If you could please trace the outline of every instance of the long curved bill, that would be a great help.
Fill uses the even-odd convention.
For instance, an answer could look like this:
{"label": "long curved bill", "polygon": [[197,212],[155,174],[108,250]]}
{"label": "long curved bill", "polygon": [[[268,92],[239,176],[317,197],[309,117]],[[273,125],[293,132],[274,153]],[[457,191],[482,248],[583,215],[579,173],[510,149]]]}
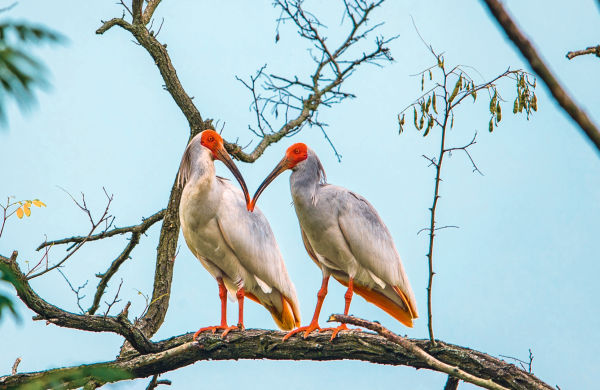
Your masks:
{"label": "long curved bill", "polygon": [[289,162],[285,156],[265,179],[261,184],[255,193],[252,200],[248,206],[248,211],[253,211],[258,198],[267,186],[281,173],[289,168]]}
{"label": "long curved bill", "polygon": [[245,182],[243,177],[235,164],[225,149],[222,147],[218,149],[216,154],[218,159],[224,163],[227,167],[233,174],[239,183],[242,188],[247,206],[247,208],[250,207],[250,198],[248,190]]}

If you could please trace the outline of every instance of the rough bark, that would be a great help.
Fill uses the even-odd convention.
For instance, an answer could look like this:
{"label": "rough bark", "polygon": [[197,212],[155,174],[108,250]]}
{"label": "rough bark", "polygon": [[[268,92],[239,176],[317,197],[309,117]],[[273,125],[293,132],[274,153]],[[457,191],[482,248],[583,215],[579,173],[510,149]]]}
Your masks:
{"label": "rough bark", "polygon": [[[49,377],[68,376],[62,383],[67,388],[81,387],[91,380],[99,380],[93,373],[108,368],[117,369],[108,382],[114,382],[134,378],[143,378],[173,370],[201,361],[210,360],[264,359],[277,360],[309,360],[320,361],[343,360],[360,360],[377,364],[402,365],[418,368],[432,369],[428,364],[408,350],[378,335],[365,332],[344,332],[330,343],[328,333],[315,334],[307,338],[294,337],[282,343],[283,332],[253,329],[241,332],[231,332],[224,341],[220,336],[209,333],[201,335],[198,342],[192,342],[192,333],[179,336],[156,343],[161,352],[142,355],[137,354],[109,362],[63,368],[41,372],[25,373],[0,378],[0,389],[15,388],[36,380],[43,381]],[[493,379],[496,383],[511,389],[553,389],[548,385],[513,365],[477,351],[439,341],[433,347],[427,340],[407,339],[435,358],[485,379]],[[78,370],[82,371],[85,375],[74,375]]]}
{"label": "rough bark", "polygon": [[31,287],[27,279],[19,267],[16,261],[18,252],[14,251],[10,258],[0,255],[0,263],[8,267],[17,280],[14,284],[18,296],[27,306],[38,315],[33,318],[36,320],[45,320],[51,323],[59,326],[95,332],[110,332],[118,334],[124,337],[137,350],[141,352],[146,352],[157,351],[159,348],[146,338],[144,334],[127,319],[127,313],[124,312],[116,316],[84,315],[80,315],[68,312],[57,307],[47,302],[36,293]]}

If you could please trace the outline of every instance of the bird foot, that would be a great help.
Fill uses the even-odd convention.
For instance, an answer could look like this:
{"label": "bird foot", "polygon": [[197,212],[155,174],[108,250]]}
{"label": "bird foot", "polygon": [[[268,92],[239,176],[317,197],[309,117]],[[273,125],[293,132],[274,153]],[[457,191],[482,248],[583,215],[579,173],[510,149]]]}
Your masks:
{"label": "bird foot", "polygon": [[224,331],[222,335],[221,334],[221,338],[225,338],[230,331],[238,329],[244,330],[244,326],[242,325],[231,326],[223,325],[220,325],[216,326],[212,326],[200,328],[193,336],[193,341],[196,341],[201,333],[208,331],[210,331],[214,334],[217,330],[222,330]]}
{"label": "bird foot", "polygon": [[230,326],[226,328],[221,336],[222,339],[224,339],[230,331],[235,330],[239,330],[243,331],[245,329],[243,325],[237,324],[239,325],[231,326]]}
{"label": "bird foot", "polygon": [[362,330],[358,328],[350,329],[345,325],[347,324],[342,324],[337,327],[333,328],[323,328],[319,331],[322,332],[330,330],[332,331],[332,335],[329,341],[333,341],[334,339],[340,331],[346,331],[361,332]]}
{"label": "bird foot", "polygon": [[283,341],[285,341],[295,334],[299,333],[304,331],[304,338],[307,338],[310,333],[316,330],[321,330],[317,322],[310,324],[306,326],[299,327],[289,332],[283,337]]}

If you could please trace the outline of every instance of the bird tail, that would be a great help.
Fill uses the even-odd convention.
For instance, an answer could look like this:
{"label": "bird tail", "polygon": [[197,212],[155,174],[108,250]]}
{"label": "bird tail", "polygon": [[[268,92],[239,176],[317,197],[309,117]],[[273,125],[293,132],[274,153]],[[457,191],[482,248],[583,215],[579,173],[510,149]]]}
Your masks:
{"label": "bird tail", "polygon": [[271,314],[278,327],[283,330],[291,330],[300,326],[300,316],[299,311],[293,300],[280,293],[281,303],[281,309],[278,309],[276,305],[274,305],[269,302],[261,302],[254,294],[246,292],[247,297],[265,307]]}
{"label": "bird tail", "polygon": [[[418,315],[415,303],[397,286],[393,286],[391,293],[395,295],[395,298],[399,298],[401,302],[398,302],[392,298],[388,297],[384,292],[377,289],[373,289],[357,284],[355,281],[353,287],[356,293],[368,302],[373,304],[380,308],[407,327],[413,327],[413,319],[418,318]],[[336,277],[337,280],[346,287],[348,286],[348,282]]]}

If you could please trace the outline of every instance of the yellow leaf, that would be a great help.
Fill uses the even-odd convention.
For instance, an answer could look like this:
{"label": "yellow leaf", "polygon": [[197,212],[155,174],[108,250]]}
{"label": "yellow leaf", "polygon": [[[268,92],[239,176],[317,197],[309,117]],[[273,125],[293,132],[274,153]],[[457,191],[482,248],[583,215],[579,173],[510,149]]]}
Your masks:
{"label": "yellow leaf", "polygon": [[19,219],[23,218],[23,210],[22,208],[18,208],[16,211],[17,216]]}
{"label": "yellow leaf", "polygon": [[29,207],[31,206],[32,202],[33,201],[27,200],[26,199],[25,204],[28,208]]}
{"label": "yellow leaf", "polygon": [[33,204],[34,205],[38,207],[46,207],[46,204],[45,204],[38,199],[36,199],[32,202]]}
{"label": "yellow leaf", "polygon": [[29,207],[25,207],[25,206],[23,207],[25,215],[28,217],[30,216],[31,212]]}

